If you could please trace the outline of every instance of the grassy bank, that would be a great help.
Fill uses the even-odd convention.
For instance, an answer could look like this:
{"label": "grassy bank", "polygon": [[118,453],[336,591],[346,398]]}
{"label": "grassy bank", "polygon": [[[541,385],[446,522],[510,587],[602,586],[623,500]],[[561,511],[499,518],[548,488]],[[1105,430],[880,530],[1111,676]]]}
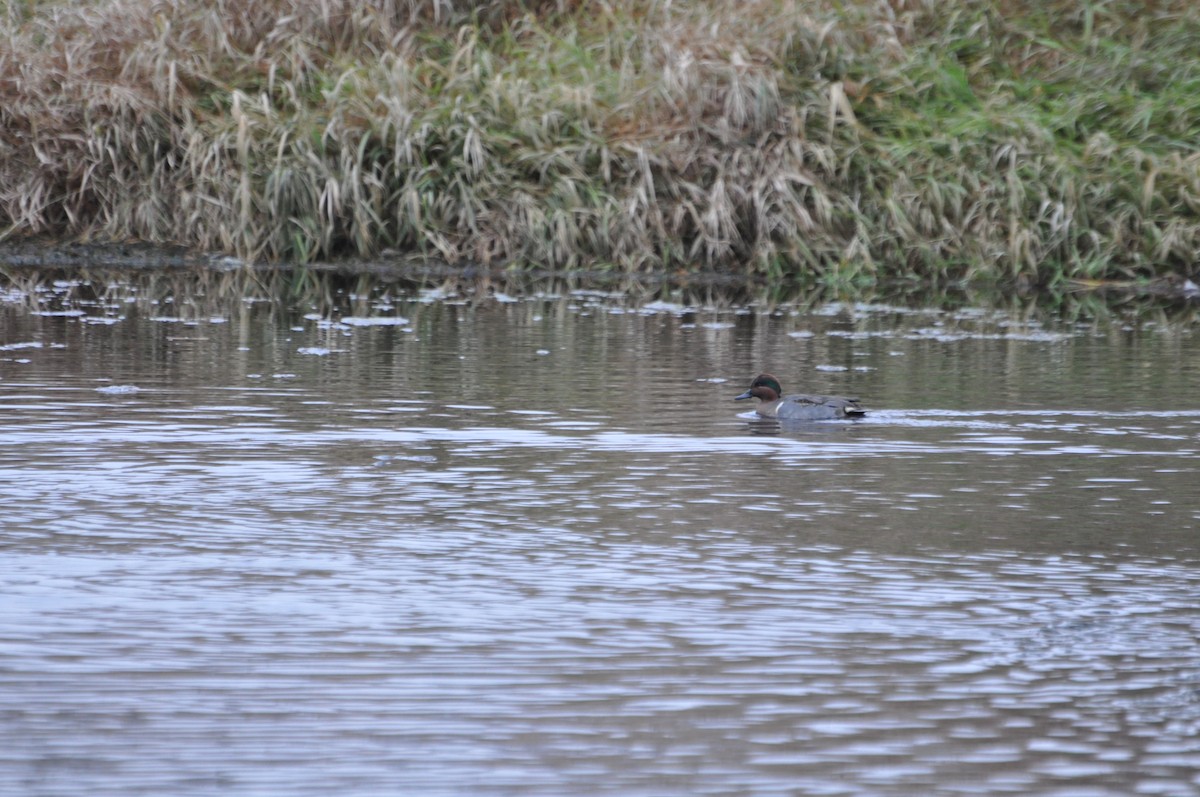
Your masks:
{"label": "grassy bank", "polygon": [[1200,12],[1191,0],[812,1],[711,0],[707,2],[374,0],[87,1],[7,0],[0,32],[0,231],[176,242],[256,259],[305,261],[394,250],[458,263],[647,271],[705,269],[842,286],[901,278],[934,282],[970,279],[1052,284],[1067,278],[1137,278],[1175,272],[1195,275],[1200,247]]}

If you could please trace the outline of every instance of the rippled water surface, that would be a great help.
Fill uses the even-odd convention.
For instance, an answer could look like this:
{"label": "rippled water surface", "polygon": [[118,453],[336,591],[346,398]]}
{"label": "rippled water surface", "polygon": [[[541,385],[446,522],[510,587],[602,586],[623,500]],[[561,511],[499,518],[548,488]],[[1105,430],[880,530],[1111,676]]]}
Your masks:
{"label": "rippled water surface", "polygon": [[[365,284],[315,300],[221,298],[207,282],[114,281],[112,277],[0,287],[0,793],[7,795],[913,795],[1200,795],[1200,352],[1191,320],[1077,322],[995,310],[910,310],[870,304],[731,308],[570,292],[467,300]],[[872,411],[866,420],[765,428],[731,400],[758,370],[773,370],[789,389],[858,394]]]}

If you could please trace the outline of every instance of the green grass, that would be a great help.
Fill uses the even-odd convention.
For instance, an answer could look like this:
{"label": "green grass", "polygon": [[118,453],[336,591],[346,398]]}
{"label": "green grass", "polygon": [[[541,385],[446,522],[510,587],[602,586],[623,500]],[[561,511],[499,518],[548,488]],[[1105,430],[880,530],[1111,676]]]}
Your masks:
{"label": "green grass", "polygon": [[1174,13],[1148,14],[1145,4],[1055,4],[1031,7],[965,4],[941,19],[930,19],[923,46],[890,72],[874,74],[870,84],[878,100],[865,103],[859,119],[875,134],[873,160],[897,165],[888,208],[893,221],[892,261],[916,242],[943,252],[947,262],[960,252],[979,269],[997,268],[1013,277],[1024,272],[1044,281],[1082,275],[1126,276],[1193,267],[1196,259],[1196,142],[1200,140],[1200,67],[1193,50],[1200,35],[1200,17],[1181,4]]}
{"label": "green grass", "polygon": [[892,279],[940,285],[974,280],[1055,286],[1071,278],[1116,279],[1194,272],[1200,253],[1200,15],[1191,0],[1080,0],[857,1],[557,2],[410,0],[291,0],[10,2],[0,18],[0,233],[177,242],[255,260],[303,262],[384,252],[509,268],[608,269],[632,274],[685,270],[725,272],[774,281],[854,288]]}

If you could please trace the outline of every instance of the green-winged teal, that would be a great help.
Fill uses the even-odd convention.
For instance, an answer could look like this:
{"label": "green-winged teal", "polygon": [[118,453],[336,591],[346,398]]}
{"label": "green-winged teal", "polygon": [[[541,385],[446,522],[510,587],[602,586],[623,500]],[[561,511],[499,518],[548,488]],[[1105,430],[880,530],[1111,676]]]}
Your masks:
{"label": "green-winged teal", "polygon": [[757,376],[745,392],[735,397],[735,400],[761,399],[755,410],[759,416],[786,420],[819,420],[861,418],[867,413],[859,404],[857,398],[838,396],[796,394],[784,396],[779,380],[771,374],[764,373]]}

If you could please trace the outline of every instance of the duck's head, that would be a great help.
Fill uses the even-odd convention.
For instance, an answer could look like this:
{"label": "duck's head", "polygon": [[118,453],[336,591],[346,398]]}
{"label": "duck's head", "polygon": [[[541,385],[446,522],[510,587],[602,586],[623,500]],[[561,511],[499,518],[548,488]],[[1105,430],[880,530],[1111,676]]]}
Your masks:
{"label": "duck's head", "polygon": [[754,378],[748,390],[737,396],[733,400],[743,400],[751,398],[758,398],[764,402],[775,401],[782,396],[782,388],[778,379],[771,374],[763,373]]}

